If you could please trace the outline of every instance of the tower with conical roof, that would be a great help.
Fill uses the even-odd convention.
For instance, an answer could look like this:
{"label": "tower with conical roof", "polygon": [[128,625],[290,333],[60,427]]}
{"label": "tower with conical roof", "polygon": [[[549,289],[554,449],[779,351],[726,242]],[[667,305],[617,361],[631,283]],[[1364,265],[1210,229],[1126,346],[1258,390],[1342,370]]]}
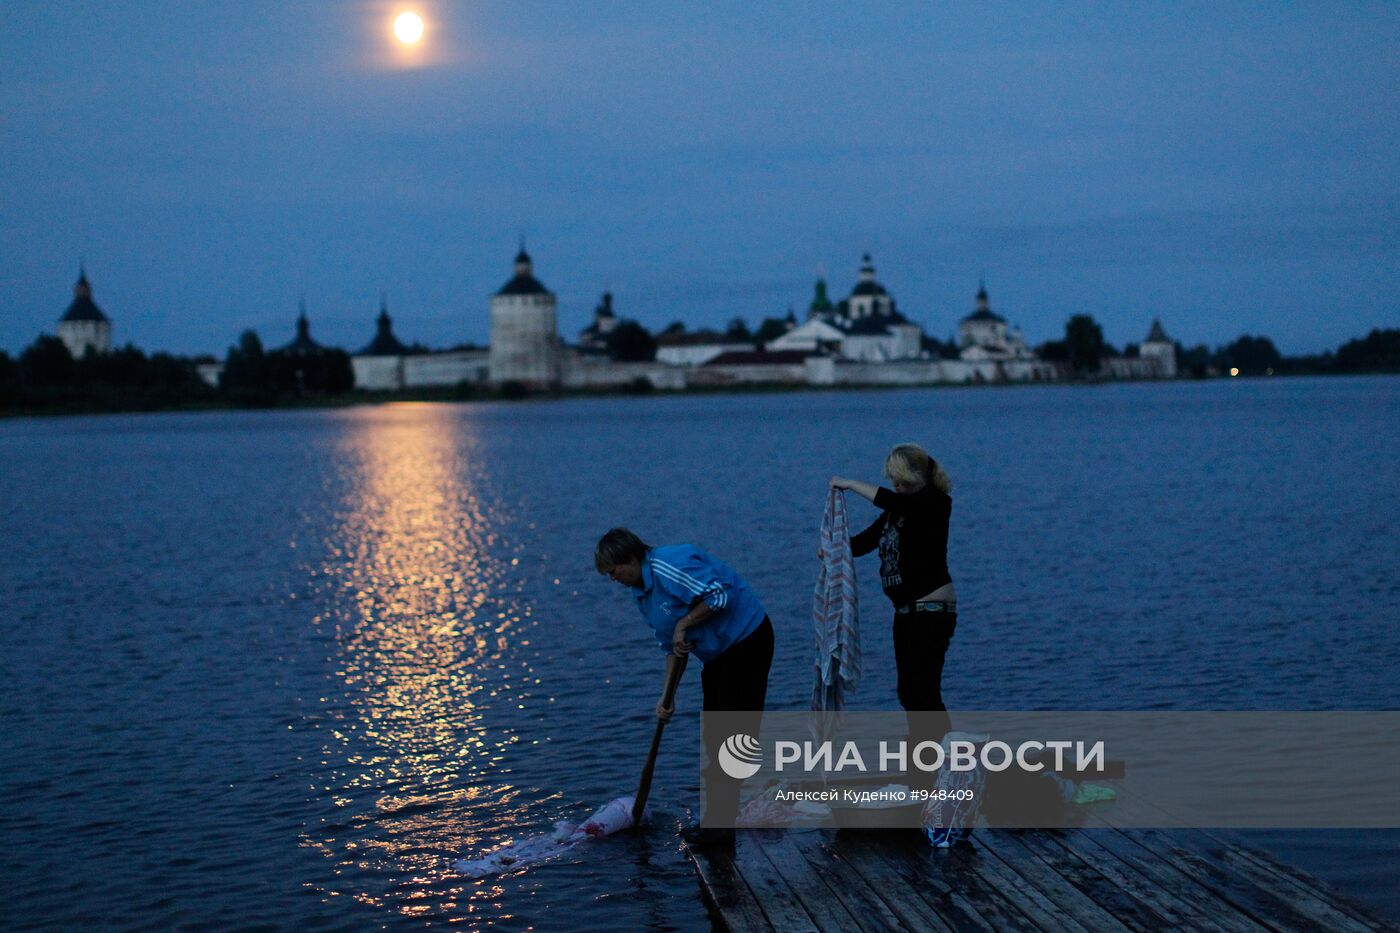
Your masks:
{"label": "tower with conical roof", "polygon": [[492,383],[516,382],[532,388],[556,387],[560,378],[560,355],[557,325],[556,299],[533,274],[533,265],[523,241],[515,260],[515,274],[492,298],[490,303],[491,341],[489,356],[489,376]]}
{"label": "tower with conical roof", "polygon": [[85,274],[85,269],[80,263],[80,275],[74,287],[74,299],[58,322],[57,328],[58,336],[75,359],[83,356],[90,350],[98,354],[110,352],[112,324],[92,299],[92,290]]}
{"label": "tower with conical roof", "polygon": [[304,297],[299,303],[299,313],[296,323],[296,336],[290,343],[280,348],[282,351],[297,355],[313,355],[322,352],[324,348],[311,338],[309,330],[309,321],[306,311],[306,305]]}
{"label": "tower with conical roof", "polygon": [[405,359],[412,351],[397,338],[393,331],[392,320],[388,314],[386,296],[381,292],[380,308],[374,338],[351,358],[355,388],[382,391],[398,391],[406,388],[406,370]]}
{"label": "tower with conical roof", "polygon": [[381,294],[381,303],[380,312],[376,320],[376,331],[374,339],[361,350],[358,355],[367,356],[399,356],[408,352],[408,348],[401,343],[393,332],[392,321],[387,311],[387,300],[385,295]]}
{"label": "tower with conical roof", "polygon": [[1159,375],[1164,378],[1175,378],[1177,374],[1177,364],[1175,343],[1168,337],[1159,320],[1154,318],[1149,334],[1139,346],[1139,357],[1153,359],[1157,361]]}

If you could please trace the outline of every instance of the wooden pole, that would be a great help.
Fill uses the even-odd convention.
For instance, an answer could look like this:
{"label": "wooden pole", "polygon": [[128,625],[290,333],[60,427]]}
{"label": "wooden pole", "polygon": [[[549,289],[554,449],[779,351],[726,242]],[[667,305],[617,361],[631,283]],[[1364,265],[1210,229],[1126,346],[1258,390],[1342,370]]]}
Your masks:
{"label": "wooden pole", "polygon": [[[658,719],[655,728],[650,748],[641,777],[635,799],[632,814],[632,821],[634,826],[640,823],[649,794],[662,735],[666,723]],[[673,708],[678,685],[688,660],[688,654],[678,655],[676,662],[669,672],[663,693],[662,706]]]}

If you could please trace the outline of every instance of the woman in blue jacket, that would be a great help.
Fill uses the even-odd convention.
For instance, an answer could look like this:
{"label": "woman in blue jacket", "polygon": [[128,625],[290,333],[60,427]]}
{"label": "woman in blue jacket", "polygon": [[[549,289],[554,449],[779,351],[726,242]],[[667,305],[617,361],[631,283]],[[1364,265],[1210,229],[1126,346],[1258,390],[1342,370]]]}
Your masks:
{"label": "woman in blue jacket", "polygon": [[[773,652],[773,628],[765,610],[745,581],[732,569],[700,549],[688,544],[651,547],[626,528],[613,528],[601,537],[594,552],[597,571],[628,588],[667,661],[667,679],[682,656],[693,655],[703,663],[701,680],[704,711],[757,712],[763,710]],[[705,777],[710,801],[705,820],[712,825],[734,825],[740,786],[717,769],[717,750],[727,735],[710,735],[708,729],[704,739],[710,760]],[[675,709],[664,705],[664,693],[655,710],[658,720],[668,721]],[[759,723],[754,720],[745,730],[756,737]]]}

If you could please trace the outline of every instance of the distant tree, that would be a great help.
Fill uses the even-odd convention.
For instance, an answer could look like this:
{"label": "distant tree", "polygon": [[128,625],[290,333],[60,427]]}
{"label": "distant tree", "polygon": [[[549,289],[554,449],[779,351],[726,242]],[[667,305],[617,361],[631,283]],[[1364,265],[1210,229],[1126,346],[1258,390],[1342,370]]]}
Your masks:
{"label": "distant tree", "polygon": [[514,380],[508,380],[501,383],[498,389],[499,394],[502,399],[513,400],[517,400],[527,398],[530,394],[529,388],[522,382]]}
{"label": "distant tree", "polygon": [[327,354],[326,383],[327,391],[335,393],[343,393],[351,391],[354,386],[354,376],[353,365],[349,353],[340,349],[334,349]]}
{"label": "distant tree", "polygon": [[613,329],[608,336],[609,352],[612,359],[621,362],[647,362],[655,359],[657,350],[657,342],[646,329],[632,319],[622,319]]}
{"label": "distant tree", "polygon": [[781,317],[766,317],[762,322],[753,336],[755,344],[764,344],[785,335],[789,329],[788,319]]}
{"label": "distant tree", "polygon": [[147,386],[162,391],[206,394],[209,389],[208,385],[197,373],[194,360],[184,359],[165,353],[154,353],[147,362]]}
{"label": "distant tree", "polygon": [[1329,350],[1319,354],[1291,357],[1285,356],[1282,360],[1278,372],[1286,374],[1320,374],[1337,372],[1336,358],[1333,352]]}
{"label": "distant tree", "polygon": [[1393,372],[1400,371],[1400,329],[1373,329],[1366,337],[1350,341],[1340,346],[1336,354],[1336,367],[1339,371],[1350,372],[1376,371]]}
{"label": "distant tree", "polygon": [[664,335],[672,335],[681,334],[686,332],[686,326],[684,322],[680,320],[675,320],[668,325],[661,333]]}
{"label": "distant tree", "polygon": [[232,401],[238,404],[253,406],[266,406],[274,403],[279,393],[275,378],[274,363],[264,352],[262,343],[256,332],[250,329],[241,334],[237,345],[229,349],[220,381],[220,390]]}
{"label": "distant tree", "polygon": [[289,380],[284,378],[283,383],[291,382],[297,394],[338,394],[349,392],[354,386],[353,368],[348,354],[342,349],[327,349],[303,355],[294,355],[279,351],[273,355],[277,360],[277,368],[290,371],[293,378]]}
{"label": "distant tree", "polygon": [[1070,357],[1068,343],[1064,340],[1052,340],[1041,344],[1036,350],[1037,355],[1042,359],[1047,361],[1068,362]]}
{"label": "distant tree", "polygon": [[323,349],[311,352],[280,350],[265,352],[256,332],[249,330],[240,335],[239,345],[229,349],[220,383],[221,391],[232,401],[242,405],[265,406],[274,404],[283,397],[345,393],[353,389],[353,369],[349,355],[341,349]]}
{"label": "distant tree", "polygon": [[1102,358],[1107,354],[1107,348],[1100,325],[1090,315],[1074,315],[1067,322],[1065,332],[1065,342],[1067,346],[1070,366],[1075,373],[1084,374],[1096,373],[1101,369]]}
{"label": "distant tree", "polygon": [[1206,345],[1200,344],[1188,349],[1177,343],[1176,352],[1179,370],[1198,378],[1202,378],[1208,375],[1211,369],[1217,365],[1214,356]]}
{"label": "distant tree", "polygon": [[17,362],[4,351],[0,349],[0,408],[12,408],[17,402],[20,394],[20,371]]}
{"label": "distant tree", "polygon": [[1252,336],[1244,335],[1223,348],[1219,354],[1221,365],[1225,368],[1237,368],[1243,373],[1262,374],[1269,370],[1277,370],[1281,363],[1281,356],[1270,339],[1263,336]]}
{"label": "distant tree", "polygon": [[64,343],[57,337],[44,335],[37,338],[35,342],[23,351],[18,361],[21,383],[31,389],[50,389],[72,386],[76,373],[75,361]]}
{"label": "distant tree", "polygon": [[133,345],[129,344],[102,355],[94,352],[90,346],[82,357],[75,360],[75,381],[89,387],[103,387],[99,391],[111,392],[115,387],[140,386],[145,382],[147,362],[145,354]]}
{"label": "distant tree", "polygon": [[959,348],[954,340],[943,341],[935,337],[925,336],[922,341],[922,350],[928,353],[934,359],[956,359],[959,355]]}
{"label": "distant tree", "polygon": [[742,317],[735,317],[728,324],[725,334],[726,337],[736,340],[750,341],[754,339],[747,323]]}
{"label": "distant tree", "polygon": [[132,344],[101,354],[90,351],[74,363],[77,394],[71,401],[84,409],[119,410],[151,410],[165,408],[213,396],[212,390],[197,374],[194,361],[159,352],[150,357]]}
{"label": "distant tree", "polygon": [[1131,358],[1135,358],[1140,356],[1140,349],[1138,343],[1127,343],[1123,349],[1123,356]]}

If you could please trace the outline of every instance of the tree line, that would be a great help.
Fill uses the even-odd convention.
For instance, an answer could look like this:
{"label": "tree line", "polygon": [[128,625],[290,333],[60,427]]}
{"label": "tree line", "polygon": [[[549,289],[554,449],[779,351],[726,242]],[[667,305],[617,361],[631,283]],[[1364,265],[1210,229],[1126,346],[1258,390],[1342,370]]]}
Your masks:
{"label": "tree line", "polygon": [[[609,357],[618,362],[647,362],[655,360],[658,349],[657,337],[634,319],[622,318],[603,339]],[[756,350],[786,333],[794,322],[791,317],[766,317],[755,330],[741,317],[734,317],[727,325],[724,331],[715,335],[733,343],[750,343]],[[687,333],[685,322],[677,320],[662,329],[658,335],[664,336]]]}
{"label": "tree line", "polygon": [[[87,353],[76,359],[58,337],[41,336],[15,358],[0,350],[0,412],[137,411],[189,407],[262,407],[346,395],[354,389],[350,356],[343,350],[325,348],[305,354],[285,349],[265,350],[256,332],[249,330],[227,352],[219,385],[212,386],[199,376],[196,366],[214,357],[190,358],[159,352],[149,355],[130,344],[106,354]],[[1283,357],[1268,337],[1245,335],[1213,349],[1204,344],[1188,347],[1177,344],[1178,371],[1181,375],[1205,377],[1236,371],[1242,375],[1400,372],[1400,329],[1377,329],[1319,355]],[[1077,376],[1091,377],[1099,373],[1107,356],[1138,354],[1132,343],[1119,350],[1104,339],[1101,326],[1089,315],[1075,315],[1068,320],[1063,338],[1042,343],[1036,350],[1043,359],[1061,361]],[[608,354],[618,361],[655,360],[656,338],[636,321],[622,320],[609,335]],[[737,342],[752,342],[756,348],[786,332],[790,320],[773,316],[751,330],[742,318],[733,319],[724,336]],[[924,341],[929,352],[942,357],[956,356],[956,342],[930,338]],[[661,333],[685,332],[679,320]]]}
{"label": "tree line", "polygon": [[[1232,373],[1250,375],[1400,372],[1400,329],[1373,329],[1367,336],[1346,342],[1334,352],[1295,357],[1283,357],[1269,337],[1245,335],[1213,349],[1204,344],[1188,347],[1175,343],[1179,374],[1200,377]],[[1045,342],[1035,348],[1040,359],[1065,363],[1073,376],[1090,377],[1100,374],[1108,356],[1139,356],[1138,344],[1129,343],[1120,350],[1105,339],[1100,325],[1089,314],[1069,317],[1062,338]],[[655,337],[636,321],[623,318],[606,338],[609,356],[620,362],[654,361],[658,347]],[[753,330],[741,316],[731,320],[721,336],[729,342],[750,343],[757,349],[786,333],[793,323],[792,318],[767,317]],[[924,338],[924,349],[936,358],[957,358],[960,347],[955,339]],[[660,336],[686,333],[685,324],[677,320],[660,331]]]}
{"label": "tree line", "polygon": [[76,359],[58,337],[44,335],[15,357],[0,350],[0,412],[55,412],[147,411],[186,407],[268,407],[301,399],[348,394],[353,388],[353,371],[346,351],[326,348],[308,354],[282,350],[265,351],[255,331],[244,331],[236,345],[228,349],[218,387],[208,384],[196,370],[201,363],[215,363],[214,357],[182,357],[160,352],[149,355],[131,344],[104,354],[89,351]]}
{"label": "tree line", "polygon": [[[1313,355],[1284,357],[1269,338],[1261,335],[1243,335],[1231,342],[1212,349],[1205,344],[1186,347],[1179,342],[1175,344],[1178,374],[1201,378],[1216,375],[1262,375],[1400,372],[1400,329],[1374,329],[1364,337],[1347,341],[1336,350]],[[1139,356],[1138,344],[1127,344],[1121,351],[1105,340],[1100,325],[1090,315],[1074,315],[1067,321],[1064,338],[1046,342],[1035,349],[1041,358],[1065,363],[1073,374],[1086,377],[1099,374],[1107,356]]]}

